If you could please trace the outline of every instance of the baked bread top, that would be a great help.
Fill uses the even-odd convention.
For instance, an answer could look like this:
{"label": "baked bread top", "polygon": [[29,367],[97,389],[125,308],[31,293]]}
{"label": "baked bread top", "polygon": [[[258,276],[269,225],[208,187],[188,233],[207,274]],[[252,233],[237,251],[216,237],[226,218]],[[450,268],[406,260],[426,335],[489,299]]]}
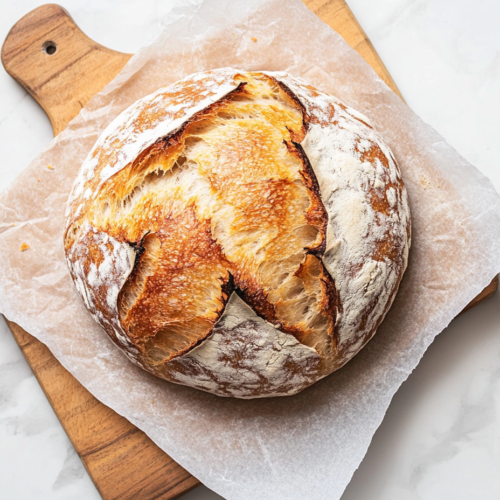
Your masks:
{"label": "baked bread top", "polygon": [[108,126],[83,164],[68,202],[65,250],[72,278],[90,313],[134,363],[162,378],[222,395],[249,398],[294,394],[342,366],[368,342],[390,307],[407,264],[410,241],[410,215],[406,191],[394,156],[371,126],[367,118],[301,80],[284,73],[242,71],[227,68],[195,74],[136,102]]}

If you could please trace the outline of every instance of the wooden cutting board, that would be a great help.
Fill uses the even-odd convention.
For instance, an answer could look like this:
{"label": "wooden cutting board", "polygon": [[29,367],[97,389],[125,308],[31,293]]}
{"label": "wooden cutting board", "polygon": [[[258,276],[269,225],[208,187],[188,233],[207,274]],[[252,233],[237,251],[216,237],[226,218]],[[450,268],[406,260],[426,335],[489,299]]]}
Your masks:
{"label": "wooden cutting board", "polygon": [[[7,321],[15,338],[70,439],[104,500],[167,500],[175,498],[198,485],[198,481],[161,450],[139,429],[98,401],[67,372],[44,345],[13,322]],[[6,71],[22,85],[44,109],[50,119],[55,136],[62,131],[70,120],[75,117],[88,100],[116,76],[131,56],[108,49],[90,39],[79,29],[66,11],[58,5],[49,4],[40,7],[27,14],[12,28],[2,47],[1,58]],[[378,74],[397,94],[402,96],[384,65],[344,0],[304,0],[307,6],[342,36],[374,69]],[[490,297],[499,285],[497,277],[464,311]]]}

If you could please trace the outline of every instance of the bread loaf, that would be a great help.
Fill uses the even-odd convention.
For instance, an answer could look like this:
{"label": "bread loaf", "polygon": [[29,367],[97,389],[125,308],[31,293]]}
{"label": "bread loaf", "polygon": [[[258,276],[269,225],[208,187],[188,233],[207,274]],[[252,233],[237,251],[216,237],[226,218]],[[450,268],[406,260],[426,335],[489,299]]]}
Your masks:
{"label": "bread loaf", "polygon": [[132,362],[159,377],[224,396],[251,398],[293,395],[344,365],[371,339],[392,303],[407,264],[410,241],[410,216],[407,195],[395,157],[366,117],[297,78],[281,72],[247,72],[227,68],[194,74],[136,102],[107,127],[83,164],[69,198],[64,242],[67,261],[74,283],[91,315]]}

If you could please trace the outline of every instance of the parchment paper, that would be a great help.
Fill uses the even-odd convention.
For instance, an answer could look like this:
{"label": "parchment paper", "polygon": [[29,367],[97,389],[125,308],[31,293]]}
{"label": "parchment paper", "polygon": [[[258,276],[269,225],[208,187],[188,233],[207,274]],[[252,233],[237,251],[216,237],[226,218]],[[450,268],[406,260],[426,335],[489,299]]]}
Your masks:
{"label": "parchment paper", "polygon": [[[376,75],[355,51],[297,0],[243,1],[208,0],[176,8],[164,23],[164,30],[153,44],[141,50],[106,89],[90,101],[78,116],[0,197],[0,311],[49,346],[57,358],[96,397],[145,431],[158,445],[205,484],[228,499],[338,500],[362,459],[394,393],[418,363],[429,343],[500,270],[500,200],[489,181],[455,152],[433,129],[423,123]],[[302,77],[367,115],[395,152],[408,187],[413,219],[413,241],[409,266],[394,306],[373,340],[353,361],[332,375],[297,396],[267,400],[244,401],[221,398],[159,380],[136,368],[115,348],[92,319],[77,296],[63,260],[62,234],[65,203],[78,168],[102,130],[119,112],[139,98],[190,73],[228,65],[248,70],[285,70]],[[31,249],[20,252],[23,242]]]}

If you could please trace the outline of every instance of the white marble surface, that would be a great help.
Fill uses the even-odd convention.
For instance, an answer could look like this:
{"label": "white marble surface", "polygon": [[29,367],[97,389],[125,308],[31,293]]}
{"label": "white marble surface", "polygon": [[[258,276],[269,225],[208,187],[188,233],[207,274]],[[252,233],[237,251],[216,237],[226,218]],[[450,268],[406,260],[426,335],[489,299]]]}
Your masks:
{"label": "white marble surface", "polygon": [[[500,316],[500,296],[498,292],[491,300],[456,320],[434,342],[421,363],[396,395],[366,457],[343,496],[343,500],[495,500],[500,498]],[[348,0],[350,7],[374,44],[408,103],[423,119],[431,124],[465,157],[491,178],[500,192],[500,171],[497,146],[500,135],[500,1],[486,0]],[[36,499],[92,500],[100,498],[3,321],[0,329],[0,498],[21,500]],[[64,5],[81,28],[94,40],[117,50],[132,52],[152,38],[159,26],[159,21],[175,0],[130,0],[126,1],[66,0]],[[0,189],[16,176],[52,137],[50,124],[42,109],[0,68]],[[22,16],[44,2],[37,0],[0,1],[0,39],[5,38],[10,27]],[[201,486],[184,496],[182,500],[213,500],[222,498]]]}

